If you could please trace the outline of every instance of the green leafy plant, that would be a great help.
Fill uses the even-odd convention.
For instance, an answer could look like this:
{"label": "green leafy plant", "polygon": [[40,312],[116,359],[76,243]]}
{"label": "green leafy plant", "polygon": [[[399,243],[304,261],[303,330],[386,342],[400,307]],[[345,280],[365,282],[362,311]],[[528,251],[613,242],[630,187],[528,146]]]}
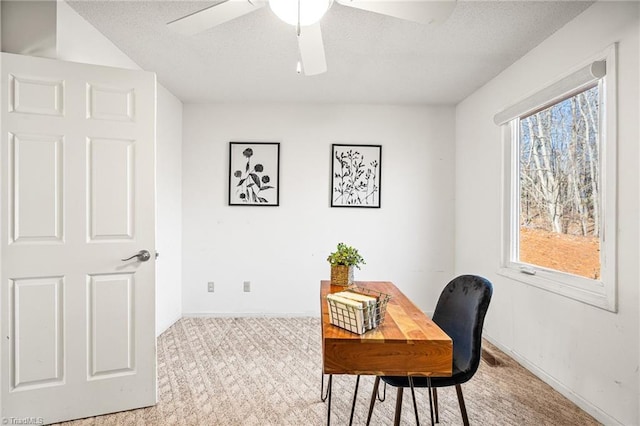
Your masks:
{"label": "green leafy plant", "polygon": [[358,252],[358,250],[354,248],[343,243],[338,243],[336,251],[332,253],[327,257],[327,261],[333,266],[338,265],[354,266],[360,269],[360,264],[366,264],[363,258]]}

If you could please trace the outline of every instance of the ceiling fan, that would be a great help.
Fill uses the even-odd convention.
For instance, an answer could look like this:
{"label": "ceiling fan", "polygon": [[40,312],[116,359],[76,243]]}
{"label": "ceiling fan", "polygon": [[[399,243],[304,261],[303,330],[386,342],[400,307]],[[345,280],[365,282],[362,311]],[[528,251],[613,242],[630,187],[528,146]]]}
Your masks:
{"label": "ceiling fan", "polygon": [[[324,73],[327,69],[321,30],[319,21],[333,4],[334,0],[227,0],[168,23],[168,27],[184,35],[193,35],[262,8],[268,3],[272,11],[286,23],[296,26],[300,58],[297,70],[298,74],[303,70],[305,75],[310,76]],[[455,8],[456,0],[335,0],[341,6],[350,7],[423,24],[431,24],[444,21]]]}

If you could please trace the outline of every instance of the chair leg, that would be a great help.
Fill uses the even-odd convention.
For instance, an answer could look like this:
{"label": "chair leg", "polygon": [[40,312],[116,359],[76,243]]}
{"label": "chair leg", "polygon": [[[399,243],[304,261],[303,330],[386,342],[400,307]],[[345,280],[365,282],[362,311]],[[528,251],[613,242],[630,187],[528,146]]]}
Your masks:
{"label": "chair leg", "polygon": [[353,400],[350,417],[349,426],[351,426],[352,425],[355,408],[356,403],[357,399],[357,395],[360,377],[360,375],[357,375],[357,377],[354,392]]}
{"label": "chair leg", "polygon": [[411,376],[408,376],[408,379],[410,386],[412,396],[414,411],[416,419],[416,426],[420,426],[418,411],[415,396],[415,391],[412,378]]}
{"label": "chair leg", "polygon": [[397,394],[396,407],[395,411],[394,426],[399,426],[400,422],[402,406],[403,389],[402,387],[398,387]]}
{"label": "chair leg", "polygon": [[379,376],[376,376],[374,383],[373,392],[371,398],[369,410],[366,423],[366,426],[369,426],[372,415],[373,409],[375,404],[377,391],[379,386],[380,378]]}
{"label": "chair leg", "polygon": [[433,390],[433,400],[435,416],[435,423],[439,423],[439,418],[438,403],[437,388],[434,387]]}
{"label": "chair leg", "polygon": [[469,426],[469,422],[465,405],[462,391],[460,383],[455,385],[459,403],[464,426]]}

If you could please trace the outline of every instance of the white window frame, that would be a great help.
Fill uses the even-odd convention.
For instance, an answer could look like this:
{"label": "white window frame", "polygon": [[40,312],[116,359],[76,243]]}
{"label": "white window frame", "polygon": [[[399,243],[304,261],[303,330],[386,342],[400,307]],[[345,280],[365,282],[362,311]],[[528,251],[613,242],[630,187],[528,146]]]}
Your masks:
{"label": "white window frame", "polygon": [[[494,121],[501,126],[503,149],[502,210],[502,244],[501,263],[498,273],[509,278],[613,312],[617,312],[617,261],[616,257],[617,179],[617,46],[613,45],[604,52],[596,56],[568,75],[496,115]],[[601,196],[600,279],[592,279],[517,261],[519,250],[519,151],[517,147],[520,118],[545,108],[582,91],[598,79],[600,99],[600,138]],[[585,72],[602,65],[603,60],[606,65],[606,76],[588,81]]]}

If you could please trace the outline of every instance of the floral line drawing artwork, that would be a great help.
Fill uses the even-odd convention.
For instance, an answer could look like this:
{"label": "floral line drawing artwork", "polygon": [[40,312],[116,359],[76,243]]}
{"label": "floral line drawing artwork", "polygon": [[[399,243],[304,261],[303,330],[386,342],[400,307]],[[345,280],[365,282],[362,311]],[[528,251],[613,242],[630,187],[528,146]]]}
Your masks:
{"label": "floral line drawing artwork", "polygon": [[230,142],[229,179],[229,205],[264,206],[279,206],[279,143],[257,142]]}
{"label": "floral line drawing artwork", "polygon": [[358,145],[332,144],[332,172],[331,207],[355,207],[380,208],[381,180],[381,145]]}
{"label": "floral line drawing artwork", "polygon": [[261,197],[261,192],[269,189],[273,189],[274,187],[267,184],[271,181],[269,175],[265,174],[260,177],[258,174],[264,172],[264,166],[261,164],[255,164],[252,169],[250,165],[253,154],[252,148],[247,148],[243,151],[243,155],[247,158],[245,169],[245,174],[239,170],[234,171],[234,177],[240,179],[236,186],[236,193],[240,199],[246,202],[253,201],[251,202],[268,203],[268,199]]}

